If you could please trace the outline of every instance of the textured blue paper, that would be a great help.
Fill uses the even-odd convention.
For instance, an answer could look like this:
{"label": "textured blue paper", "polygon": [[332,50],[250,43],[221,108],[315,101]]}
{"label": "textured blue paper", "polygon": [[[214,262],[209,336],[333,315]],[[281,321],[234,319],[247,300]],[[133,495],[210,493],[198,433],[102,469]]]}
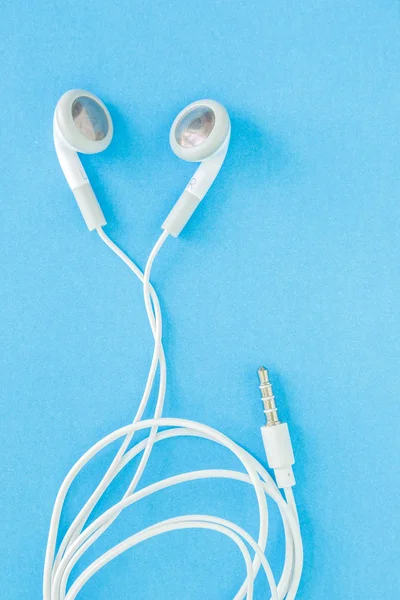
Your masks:
{"label": "textured blue paper", "polygon": [[[400,276],[399,257],[400,64],[399,3],[392,1],[283,2],[212,0],[21,1],[3,4],[0,23],[0,127],[2,376],[1,391],[1,598],[17,600],[40,597],[43,557],[50,514],[58,487],[73,462],[100,437],[131,420],[142,392],[151,354],[151,338],[145,318],[140,285],[94,234],[88,234],[61,173],[52,144],[52,114],[58,98],[69,88],[84,87],[99,95],[111,109],[116,137],[107,152],[83,160],[109,221],[107,232],[143,266],[164,218],[193,172],[193,165],[177,160],[168,147],[169,126],[178,111],[196,98],[211,97],[225,103],[232,117],[232,143],[226,163],[212,190],[179,240],[169,240],[155,265],[153,278],[165,311],[165,342],[170,373],[165,414],[197,419],[221,429],[261,458],[261,415],[255,369],[263,362],[270,368],[282,416],[290,422],[297,458],[297,495],[305,545],[305,573],[298,599],[323,600],[394,598],[400,586],[398,513]],[[84,599],[219,600],[233,598],[245,572],[240,555],[230,542],[211,532],[181,532],[160,537],[125,554],[93,579],[78,597]],[[198,482],[164,492],[130,510],[81,565],[140,527],[177,514],[211,512],[236,520],[257,535],[256,504],[252,492],[239,483]],[[157,448],[144,481],[195,468],[237,465],[233,459],[207,442],[181,439]],[[113,456],[108,451],[80,477],[66,510],[72,516]],[[278,517],[272,510],[269,556],[276,569],[282,562],[282,534]],[[129,474],[124,475],[102,508],[120,496]],[[264,578],[260,574],[255,598],[269,598]]]}

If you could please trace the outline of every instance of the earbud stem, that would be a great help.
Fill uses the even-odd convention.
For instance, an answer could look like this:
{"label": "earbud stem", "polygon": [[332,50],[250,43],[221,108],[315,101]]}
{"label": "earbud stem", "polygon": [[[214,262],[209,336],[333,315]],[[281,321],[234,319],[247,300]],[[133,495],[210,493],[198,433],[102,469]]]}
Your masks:
{"label": "earbud stem", "polygon": [[78,155],[76,152],[61,142],[55,132],[54,139],[55,149],[62,169],[68,183],[74,195],[83,217],[87,226],[90,231],[106,225],[106,221],[104,215],[94,192]]}
{"label": "earbud stem", "polygon": [[205,160],[201,163],[180,197],[161,226],[165,230],[172,236],[177,238],[210,188],[219,172],[225,159],[229,139],[226,144],[218,153]]}
{"label": "earbud stem", "polygon": [[88,181],[87,183],[72,190],[78,205],[89,231],[102,227],[106,225],[106,221],[103,213],[92,187]]}
{"label": "earbud stem", "polygon": [[176,203],[165,220],[162,225],[162,229],[166,230],[171,236],[176,237],[180,234],[183,229],[196,209],[201,200],[201,199],[196,196],[186,189],[185,190]]}

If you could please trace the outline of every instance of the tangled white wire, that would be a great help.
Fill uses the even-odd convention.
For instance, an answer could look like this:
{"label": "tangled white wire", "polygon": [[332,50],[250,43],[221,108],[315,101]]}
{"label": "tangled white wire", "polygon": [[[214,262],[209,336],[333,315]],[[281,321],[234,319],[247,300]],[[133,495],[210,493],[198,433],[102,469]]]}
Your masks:
{"label": "tangled white wire", "polygon": [[[302,540],[292,488],[286,488],[284,498],[275,482],[260,462],[249,453],[219,431],[197,422],[175,418],[162,418],[166,386],[166,363],[162,340],[162,317],[158,297],[150,282],[151,269],[155,258],[168,236],[166,232],[161,235],[150,254],[143,274],[131,259],[99,228],[97,232],[101,238],[143,283],[144,300],[147,314],[154,339],[154,350],[144,393],[133,423],[106,436],[86,452],[71,469],[58,492],[52,515],[46,552],[43,585],[43,600],[74,600],[90,578],[109,562],[130,548],[160,534],[180,529],[208,529],[220,532],[235,542],[242,553],[248,575],[233,600],[253,599],[254,582],[261,565],[268,580],[272,600],[293,600],[296,596],[302,572],[303,558]],[[199,480],[207,478],[226,478],[243,482],[253,486],[258,504],[259,516],[259,532],[257,542],[244,530],[234,523],[211,515],[184,515],[159,522],[129,537],[106,552],[85,569],[70,586],[69,578],[73,568],[86,551],[106,530],[127,507],[156,492],[188,481]],[[190,436],[203,438],[226,447],[234,453],[242,464],[246,472],[219,469],[188,472],[165,479],[136,491],[154,445],[171,437]],[[123,443],[103,478],[69,527],[56,552],[57,539],[62,509],[68,490],[78,474],[93,457],[104,448],[121,437]],[[283,571],[277,584],[265,554],[268,532],[268,519],[267,496],[275,501],[282,517],[285,537],[285,559]],[[134,476],[122,499],[87,526],[87,521],[93,509],[106,489],[125,466],[141,453],[142,455]],[[141,421],[153,386],[157,368],[159,368],[159,386],[154,418]],[[149,437],[129,448],[136,431],[149,429]],[[252,561],[249,548],[255,553]]]}

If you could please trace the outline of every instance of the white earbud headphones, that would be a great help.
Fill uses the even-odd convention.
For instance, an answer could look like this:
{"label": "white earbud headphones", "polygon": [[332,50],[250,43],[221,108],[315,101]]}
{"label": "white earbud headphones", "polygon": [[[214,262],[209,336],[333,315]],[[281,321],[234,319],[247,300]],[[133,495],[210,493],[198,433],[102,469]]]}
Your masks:
{"label": "white earbud headphones", "polygon": [[[162,227],[170,236],[177,237],[188,221],[216,178],[225,159],[229,144],[231,127],[228,113],[222,105],[212,100],[200,100],[189,105],[179,113],[172,125],[170,133],[171,148],[178,157],[191,162],[201,162],[186,188],[165,220]],[[113,124],[109,111],[101,100],[89,92],[77,89],[65,93],[57,104],[54,115],[53,130],[55,148],[61,167],[90,231],[106,225],[105,218],[77,153],[94,154],[105,150],[111,142],[113,135]]]}
{"label": "white earbud headphones", "polygon": [[[116,557],[145,540],[178,529],[207,529],[219,532],[235,543],[242,554],[246,567],[246,577],[233,600],[253,600],[255,579],[262,565],[269,584],[271,600],[294,600],[300,583],[303,564],[303,547],[293,488],[295,481],[293,471],[294,457],[287,424],[280,422],[268,371],[263,367],[258,370],[259,382],[266,422],[261,431],[267,461],[274,478],[264,465],[243,448],[219,431],[198,422],[162,416],[166,390],[167,368],[162,339],[162,314],[159,299],[150,281],[152,266],[156,256],[169,236],[177,237],[213,183],[224,161],[229,146],[231,127],[227,110],[214,100],[201,100],[188,105],[173,122],[170,133],[170,145],[177,156],[191,162],[201,163],[162,226],[163,231],[151,251],[144,272],[104,233],[105,218],[77,153],[94,154],[107,148],[113,136],[113,124],[107,108],[95,95],[82,90],[73,90],[63,95],[56,107],[54,118],[54,143],[61,167],[89,229],[96,231],[104,242],[142,282],[145,307],[154,339],[153,355],[144,392],[132,424],[111,433],[90,448],[73,466],[59,489],[52,514],[47,545],[43,581],[43,600],[74,600],[89,579]],[[205,479],[229,479],[252,485],[259,513],[259,531],[257,540],[237,524],[213,515],[182,515],[158,522],[130,536],[97,558],[70,583],[73,569],[82,556],[123,512],[127,507],[161,490],[190,481]],[[137,489],[155,443],[179,436],[199,437],[220,445],[230,450],[242,465],[242,470],[212,469],[181,473]],[[102,479],[58,542],[61,516],[66,497],[74,480],[87,463],[103,449],[117,440],[122,440],[122,445]],[[268,515],[267,496],[276,503],[282,517],[286,545],[284,568],[277,583],[265,554],[268,536]],[[120,501],[89,522],[94,507],[118,474],[137,456],[141,456],[133,478]],[[159,371],[157,398],[152,419],[143,420],[143,415],[149,404],[157,370]],[[148,437],[137,442],[133,436],[140,430],[149,430]]]}

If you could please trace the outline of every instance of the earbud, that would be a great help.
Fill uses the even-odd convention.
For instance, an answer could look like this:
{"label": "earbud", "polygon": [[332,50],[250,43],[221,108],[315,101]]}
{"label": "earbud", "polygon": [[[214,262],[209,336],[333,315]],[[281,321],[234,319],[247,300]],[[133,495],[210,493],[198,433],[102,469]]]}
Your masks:
{"label": "earbud", "polygon": [[59,161],[67,181],[74,195],[89,230],[104,226],[106,222],[102,211],[77,153],[93,154],[105,150],[110,144],[113,134],[113,126],[110,114],[106,107],[99,98],[89,92],[77,89],[66,92],[58,102],[55,110],[53,124],[54,144]]}
{"label": "earbud", "polygon": [[214,181],[224,161],[229,146],[231,126],[227,110],[218,102],[211,100],[200,100],[189,105],[179,113],[172,125],[170,133],[170,145],[175,154],[182,159],[192,162],[202,162],[198,168],[161,227],[172,236],[177,237],[192,215],[200,202],[204,197]]}

